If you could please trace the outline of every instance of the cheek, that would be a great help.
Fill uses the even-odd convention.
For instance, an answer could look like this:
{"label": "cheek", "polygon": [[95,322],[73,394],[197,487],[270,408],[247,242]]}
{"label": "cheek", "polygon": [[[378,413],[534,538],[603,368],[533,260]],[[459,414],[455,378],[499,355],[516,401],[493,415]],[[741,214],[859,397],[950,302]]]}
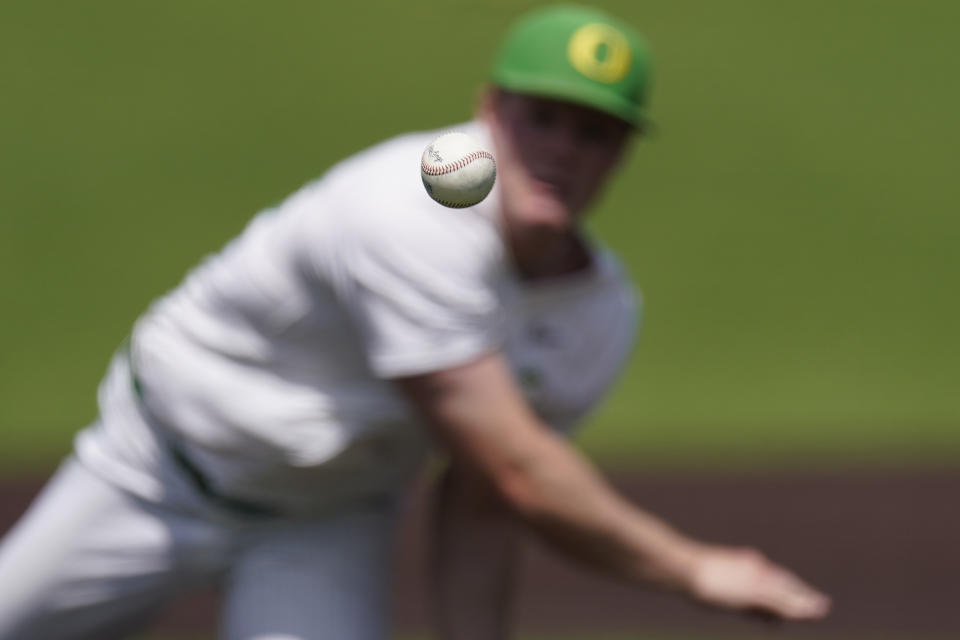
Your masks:
{"label": "cheek", "polygon": [[599,153],[595,154],[587,153],[582,157],[581,169],[578,173],[579,178],[577,182],[579,195],[582,204],[589,202],[606,183],[616,165],[616,158],[607,153]]}
{"label": "cheek", "polygon": [[607,153],[586,153],[582,158],[582,169],[581,174],[584,179],[584,183],[593,187],[599,186],[609,174],[615,165],[615,160]]}
{"label": "cheek", "polygon": [[549,147],[542,134],[536,130],[531,128],[521,128],[515,137],[515,147],[517,155],[529,166],[543,159]]}
{"label": "cheek", "polygon": [[616,167],[621,156],[620,149],[615,150],[607,148],[604,148],[595,150],[590,153],[590,161],[591,173],[595,175],[599,181],[609,175]]}

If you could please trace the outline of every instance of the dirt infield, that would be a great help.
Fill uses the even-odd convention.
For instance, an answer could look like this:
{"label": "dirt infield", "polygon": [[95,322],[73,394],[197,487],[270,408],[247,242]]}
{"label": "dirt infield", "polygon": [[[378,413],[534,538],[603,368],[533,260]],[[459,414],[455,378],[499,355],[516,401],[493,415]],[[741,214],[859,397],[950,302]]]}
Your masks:
{"label": "dirt infield", "polygon": [[[634,499],[695,535],[720,542],[755,544],[833,594],[837,609],[825,623],[788,630],[791,635],[839,638],[918,637],[960,637],[960,551],[960,472],[928,472],[764,475],[664,474],[618,476],[615,483]],[[679,631],[702,632],[733,637],[767,634],[763,626],[695,608],[670,596],[642,592],[592,576],[564,564],[535,544],[529,545],[518,612],[521,628],[538,632]],[[403,532],[398,557],[397,616],[401,629],[422,629],[428,619],[417,568],[424,558],[419,536],[423,498],[414,498]],[[202,632],[213,627],[214,594],[202,594],[181,601],[157,623],[164,632]],[[0,484],[0,530],[6,530],[38,489],[38,482],[23,480]],[[783,628],[769,633],[782,638]]]}

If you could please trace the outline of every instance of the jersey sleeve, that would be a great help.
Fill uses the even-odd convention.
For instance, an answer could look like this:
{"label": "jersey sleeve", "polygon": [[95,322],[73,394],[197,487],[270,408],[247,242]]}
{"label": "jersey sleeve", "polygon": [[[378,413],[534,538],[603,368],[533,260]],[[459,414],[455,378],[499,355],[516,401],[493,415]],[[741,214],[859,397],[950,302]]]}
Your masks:
{"label": "jersey sleeve", "polygon": [[[354,227],[341,253],[345,303],[360,331],[369,366],[380,378],[393,378],[439,370],[465,363],[502,344],[504,329],[504,311],[502,301],[503,272],[499,241],[489,224],[465,211],[443,210],[431,215],[411,214],[400,225],[398,220],[386,221],[383,225]],[[438,216],[461,216],[461,219],[438,220]]]}

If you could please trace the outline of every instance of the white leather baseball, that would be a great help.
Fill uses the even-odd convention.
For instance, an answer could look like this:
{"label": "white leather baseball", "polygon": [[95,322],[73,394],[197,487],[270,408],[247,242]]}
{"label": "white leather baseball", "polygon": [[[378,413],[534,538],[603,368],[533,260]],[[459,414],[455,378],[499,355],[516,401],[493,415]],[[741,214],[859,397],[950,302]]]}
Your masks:
{"label": "white leather baseball", "polygon": [[450,132],[439,136],[428,145],[423,153],[421,161],[421,175],[424,186],[429,196],[442,205],[455,208],[469,207],[482,201],[490,192],[495,181],[496,170],[493,155],[481,146],[479,142],[472,137],[462,132]]}

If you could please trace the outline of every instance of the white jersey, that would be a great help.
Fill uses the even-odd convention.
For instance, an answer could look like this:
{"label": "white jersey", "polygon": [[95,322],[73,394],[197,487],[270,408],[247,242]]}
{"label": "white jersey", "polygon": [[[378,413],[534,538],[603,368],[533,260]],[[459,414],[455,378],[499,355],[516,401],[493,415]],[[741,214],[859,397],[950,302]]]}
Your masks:
{"label": "white jersey", "polygon": [[[498,225],[499,195],[496,188],[482,204],[460,211],[443,207],[427,197],[418,175],[421,151],[438,131],[396,137],[348,159],[277,206],[256,216],[240,236],[192,271],[178,288],[156,302],[136,323],[131,338],[131,356],[147,412],[168,438],[177,442],[222,494],[268,503],[293,512],[313,511],[332,503],[393,490],[413,473],[427,449],[426,433],[389,379],[457,366],[492,350],[503,349],[533,407],[556,428],[568,429],[598,401],[625,360],[635,328],[635,300],[621,269],[609,253],[598,250],[593,268],[576,275],[535,284],[523,284],[512,270]],[[80,436],[77,453],[117,481],[148,469],[152,449],[127,431],[105,453],[102,439]],[[101,421],[106,432],[121,433],[120,425],[112,425],[111,398],[130,390],[109,375],[101,389]],[[482,140],[490,140],[481,123],[459,127]],[[114,366],[113,377],[129,376],[127,368]]]}

